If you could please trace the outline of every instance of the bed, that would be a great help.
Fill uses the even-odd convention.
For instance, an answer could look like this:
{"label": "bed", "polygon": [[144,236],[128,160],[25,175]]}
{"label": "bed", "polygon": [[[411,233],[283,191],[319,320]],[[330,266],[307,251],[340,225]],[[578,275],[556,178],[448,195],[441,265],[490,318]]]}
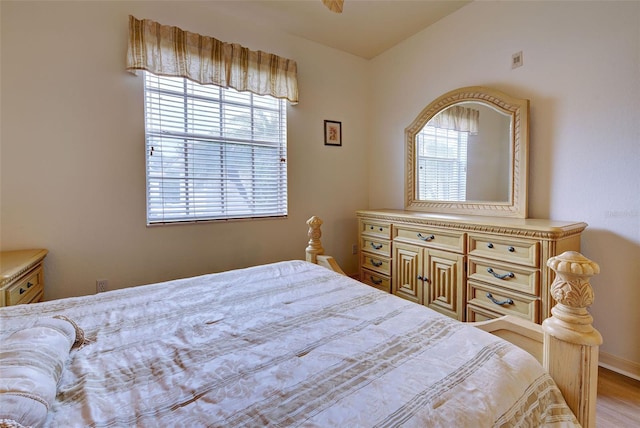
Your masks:
{"label": "bed", "polygon": [[[0,426],[219,427],[295,426],[310,427],[390,427],[579,426],[579,421],[550,372],[528,351],[472,325],[452,320],[427,308],[380,291],[344,275],[332,258],[325,255],[319,240],[321,221],[311,218],[306,260],[294,260],[85,296],[0,309],[1,334],[0,365]],[[516,335],[535,342],[547,334],[524,324]],[[494,332],[512,331],[503,318],[501,324],[480,326]],[[571,379],[571,386],[589,379],[583,370],[580,378]]]}

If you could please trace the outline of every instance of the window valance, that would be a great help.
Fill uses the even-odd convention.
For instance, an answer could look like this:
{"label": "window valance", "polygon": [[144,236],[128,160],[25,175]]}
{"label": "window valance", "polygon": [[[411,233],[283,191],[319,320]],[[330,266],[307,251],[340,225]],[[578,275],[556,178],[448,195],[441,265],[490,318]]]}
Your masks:
{"label": "window valance", "polygon": [[298,103],[297,66],[295,61],[262,51],[253,51],[238,44],[222,42],[214,38],[186,31],[174,26],[163,25],[148,19],[139,20],[129,15],[129,37],[126,69],[133,72],[137,70],[145,70],[158,75],[184,77],[201,84],[213,84],[223,87],[286,99],[293,104]]}

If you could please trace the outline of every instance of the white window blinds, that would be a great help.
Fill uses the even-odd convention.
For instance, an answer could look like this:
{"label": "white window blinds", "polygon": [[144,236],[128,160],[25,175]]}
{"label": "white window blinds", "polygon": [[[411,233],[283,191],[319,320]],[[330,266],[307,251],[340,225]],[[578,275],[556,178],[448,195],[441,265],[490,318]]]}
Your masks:
{"label": "white window blinds", "polygon": [[145,109],[147,188],[147,220],[149,224],[175,222],[281,216],[287,215],[286,122],[286,101],[211,85],[200,85],[182,77],[162,77],[145,71]]}
{"label": "white window blinds", "polygon": [[449,129],[425,126],[416,137],[418,160],[418,200],[461,201],[466,201],[467,149],[468,133]]}

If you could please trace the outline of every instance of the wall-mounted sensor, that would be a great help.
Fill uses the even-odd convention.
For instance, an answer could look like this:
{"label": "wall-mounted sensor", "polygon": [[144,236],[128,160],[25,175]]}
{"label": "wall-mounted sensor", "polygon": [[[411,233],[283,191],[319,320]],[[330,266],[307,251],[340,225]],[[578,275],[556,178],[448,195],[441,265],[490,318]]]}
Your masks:
{"label": "wall-mounted sensor", "polygon": [[511,68],[514,69],[523,65],[523,53],[524,52],[520,51],[512,55],[512,59]]}

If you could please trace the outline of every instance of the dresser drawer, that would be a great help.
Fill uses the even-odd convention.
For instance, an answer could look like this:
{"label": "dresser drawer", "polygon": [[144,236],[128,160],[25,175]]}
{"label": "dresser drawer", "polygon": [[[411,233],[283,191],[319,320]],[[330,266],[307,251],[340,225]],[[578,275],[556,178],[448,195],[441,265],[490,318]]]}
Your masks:
{"label": "dresser drawer", "polygon": [[29,303],[36,300],[44,292],[44,284],[42,279],[43,273],[42,265],[37,267],[37,268],[30,272],[22,279],[15,284],[7,288],[5,297],[7,306],[26,303]]}
{"label": "dresser drawer", "polygon": [[373,253],[379,255],[387,257],[391,257],[391,246],[390,241],[363,236],[361,238],[361,248],[363,252]]}
{"label": "dresser drawer", "polygon": [[512,262],[533,267],[539,267],[539,241],[511,240],[505,240],[490,236],[469,234],[468,255],[494,259],[495,260]]}
{"label": "dresser drawer", "polygon": [[391,263],[389,258],[381,257],[363,252],[361,254],[360,266],[367,269],[388,275],[391,273]]}
{"label": "dresser drawer", "polygon": [[360,274],[360,281],[366,284],[386,292],[389,293],[391,292],[391,281],[389,276],[380,274],[366,269],[361,269]]}
{"label": "dresser drawer", "polygon": [[465,233],[462,232],[441,230],[436,228],[415,228],[401,225],[394,227],[394,240],[414,244],[429,246],[429,247],[463,253],[465,246]]}
{"label": "dresser drawer", "polygon": [[539,322],[539,299],[533,296],[529,296],[513,292],[474,281],[468,281],[467,292],[468,299],[467,304],[480,308],[483,308],[493,313],[500,315],[515,315],[529,320],[533,322]]}
{"label": "dresser drawer", "polygon": [[360,220],[360,230],[361,234],[384,239],[391,239],[391,225],[386,223],[381,223],[373,221],[365,220]]}
{"label": "dresser drawer", "polygon": [[473,279],[485,282],[517,292],[522,292],[534,295],[539,295],[540,286],[540,282],[539,278],[540,274],[539,270],[513,265],[504,264],[489,260],[470,258],[468,262],[467,274],[469,279]]}
{"label": "dresser drawer", "polygon": [[476,307],[468,303],[466,310],[466,322],[478,322],[487,321],[493,319],[498,318],[503,315],[483,308]]}

